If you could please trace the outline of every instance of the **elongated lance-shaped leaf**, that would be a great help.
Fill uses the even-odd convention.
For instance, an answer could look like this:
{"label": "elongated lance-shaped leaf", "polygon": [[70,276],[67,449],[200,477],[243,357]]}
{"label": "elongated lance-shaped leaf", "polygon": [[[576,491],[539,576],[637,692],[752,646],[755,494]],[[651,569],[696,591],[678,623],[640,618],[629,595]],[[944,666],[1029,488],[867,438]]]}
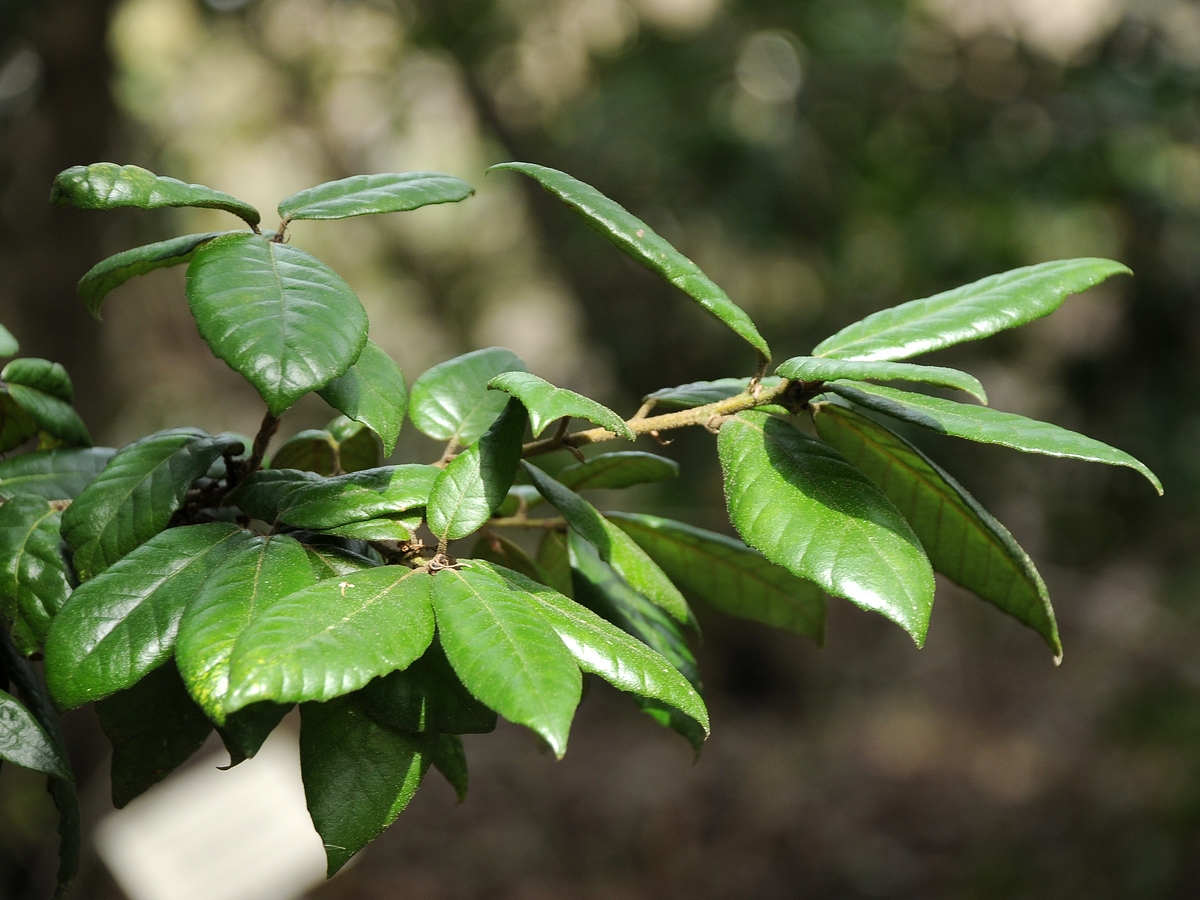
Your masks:
{"label": "elongated lance-shaped leaf", "polygon": [[750,411],[728,418],[721,426],[718,445],[730,518],[743,539],[770,560],[835,595],[882,614],[907,630],[919,647],[924,642],[934,597],[934,580],[931,565],[910,525],[876,486],[827,444],[809,437],[791,425],[765,413]]}
{"label": "elongated lance-shaped leaf", "polygon": [[369,339],[354,364],[349,367],[343,375],[329,382],[319,393],[326,402],[350,418],[371,428],[383,442],[384,456],[390,455],[394,450],[407,408],[407,389],[403,372],[391,357]]}
{"label": "elongated lance-shaped leaf", "polygon": [[947,368],[893,362],[828,359],[816,357],[795,357],[784,362],[777,369],[778,374],[792,380],[808,382],[844,379],[862,381],[909,381],[956,389],[970,394],[986,404],[987,397],[983,387],[977,379],[967,373]]}
{"label": "elongated lance-shaped leaf", "polygon": [[[751,379],[747,378],[725,378],[712,381],[693,382],[674,387],[661,389],[645,396],[643,402],[654,400],[656,407],[671,409],[687,409],[719,402],[745,392],[749,386]],[[777,387],[781,380],[780,376],[767,376],[760,380],[763,391]]]}
{"label": "elongated lance-shaped leaf", "polygon": [[523,548],[503,535],[487,528],[481,533],[470,554],[472,558],[485,560],[508,569],[516,571],[525,576],[544,585],[550,585],[551,577]]}
{"label": "elongated lance-shaped leaf", "polygon": [[251,537],[230,523],[209,523],[169,529],[150,539],[104,573],[78,588],[52,623],[45,645],[45,672],[50,691],[60,709],[71,709],[128,688],[172,657],[179,622],[188,603],[229,552]]}
{"label": "elongated lance-shaped leaf", "polygon": [[858,412],[835,403],[814,404],[814,418],[819,434],[876,484],[908,519],[936,570],[1036,630],[1045,640],[1059,660],[1063,651],[1047,589],[1031,559],[1002,524],[992,517],[960,484],[908,441]]}
{"label": "elongated lance-shaped leaf", "polygon": [[331,433],[323,429],[305,429],[285,441],[273,455],[270,465],[272,469],[297,470],[312,472],[325,476],[332,476],[338,469],[338,445]]}
{"label": "elongated lance-shaped leaf", "polygon": [[328,876],[332,876],[356,853],[391,824],[412,799],[430,763],[428,737],[394,731],[380,725],[368,716],[358,695],[349,695],[324,703],[305,703],[301,708],[300,763],[307,804],[313,824],[325,844]]}
{"label": "elongated lance-shaped leaf", "polygon": [[197,184],[189,184],[170,177],[159,176],[139,166],[102,162],[84,166],[74,166],[59,173],[52,186],[50,203],[60,206],[69,205],[84,209],[110,209],[124,207],[151,209],[175,207],[198,207],[224,210],[241,218],[252,227],[258,226],[261,216],[254,207],[228,194]]}
{"label": "elongated lance-shaped leaf", "polygon": [[635,440],[636,436],[618,414],[593,400],[572,391],[556,387],[538,376],[525,372],[506,372],[492,379],[489,383],[490,388],[503,391],[519,399],[529,412],[530,422],[534,437],[538,437],[547,426],[556,420],[565,417],[581,418],[600,426],[627,440]]}
{"label": "elongated lance-shaped leaf", "polygon": [[524,591],[515,589],[486,562],[462,561],[462,568],[439,571],[433,579],[433,601],[439,637],[448,659],[464,686],[480,701],[509,720],[526,726],[542,736],[560,759],[565,752],[572,718],[581,696],[582,682],[579,668],[561,640]]}
{"label": "elongated lance-shaped leaf", "polygon": [[426,517],[430,530],[443,542],[464,537],[478,530],[491,516],[504,500],[516,476],[521,459],[523,438],[528,420],[526,409],[518,399],[509,400],[503,412],[481,438],[449,462],[434,482],[429,498]]}
{"label": "elongated lance-shaped leaf", "polygon": [[107,465],[116,451],[111,448],[62,448],[30,452],[0,461],[0,497],[10,498],[18,494],[33,494],[49,500],[74,499]]}
{"label": "elongated lance-shaped leaf", "polygon": [[82,419],[69,403],[47,393],[15,383],[9,383],[5,388],[11,397],[37,424],[45,432],[69,446],[86,447],[92,446],[92,439],[86,426]]}
{"label": "elongated lance-shaped leaf", "polygon": [[369,714],[388,728],[416,733],[443,733],[448,734],[489,733],[496,728],[497,714],[471,695],[452,668],[439,641],[435,640],[422,657],[407,668],[372,681],[361,693]]}
{"label": "elongated lance-shaped leaf", "polygon": [[583,462],[571,465],[558,472],[555,477],[563,485],[575,491],[602,489],[620,489],[636,485],[663,481],[679,476],[679,464],[664,457],[642,451],[616,451],[592,457]]}
{"label": "elongated lance-shaped leaf", "polygon": [[656,516],[622,513],[606,513],[607,517],[629,534],[679,586],[725,613],[810,637],[819,643],[824,640],[826,610],[825,594],[817,586],[768,561],[761,553],[728,536]]}
{"label": "elongated lance-shaped leaf", "polygon": [[28,656],[41,649],[53,618],[64,606],[72,590],[72,576],[63,552],[63,544],[60,534],[60,515],[44,498],[21,494],[0,504],[0,612],[18,650]]}
{"label": "elongated lance-shaped leaf", "polygon": [[256,471],[245,478],[225,498],[226,505],[235,506],[253,517],[269,523],[275,523],[282,509],[289,507],[293,494],[311,485],[323,483],[323,479],[318,474],[303,470],[282,468]]}
{"label": "elongated lance-shaped leaf", "polygon": [[324,701],[361,688],[374,678],[408,666],[423,654],[433,637],[434,617],[430,605],[430,574],[400,566],[383,566],[344,576],[336,576],[276,600],[250,623],[238,639],[231,654],[229,690],[224,707],[227,714],[259,701],[289,702]]}
{"label": "elongated lance-shaped leaf", "polygon": [[299,249],[251,234],[231,234],[212,240],[197,249],[187,272],[186,289],[189,305],[203,338],[216,355],[255,386],[272,414],[278,416],[307,392],[321,390],[355,363],[367,340],[367,316],[359,300],[343,279],[321,261]]}
{"label": "elongated lance-shaped leaf", "polygon": [[763,359],[770,359],[770,349],[749,316],[691,261],[642,221],[596,189],[558,170],[528,163],[510,162],[491,167],[488,172],[498,169],[511,169],[530,176],[583,217],[587,224],[620,249],[647,268],[660,274],[753,346]]}
{"label": "elongated lance-shaped leaf", "polygon": [[111,784],[113,805],[119,809],[163,779],[201,748],[213,728],[201,709],[189,695],[175,666],[169,662],[142,678],[136,685],[97,702],[96,712],[102,728],[112,745]]}
{"label": "elongated lance-shaped leaf", "polygon": [[108,293],[130,279],[160,268],[176,266],[190,261],[199,246],[227,232],[217,232],[186,235],[130,249],[106,258],[89,270],[79,281],[77,291],[85,306],[92,315],[99,318],[101,307]]}
{"label": "elongated lance-shaped leaf", "polygon": [[16,354],[19,350],[19,343],[11,333],[4,327],[0,325],[0,357],[10,356]]}
{"label": "elongated lance-shaped leaf", "polygon": [[443,470],[430,465],[406,464],[365,470],[307,484],[292,493],[278,515],[283,522],[299,527],[323,529],[393,514],[425,505],[435,481]]}
{"label": "elongated lance-shaped leaf", "polygon": [[256,536],[244,542],[230,553],[188,602],[180,623],[175,650],[177,665],[191,695],[215,724],[224,726],[226,719],[224,705],[229,693],[231,660],[236,643],[253,621],[279,599],[316,584],[320,578],[303,546],[286,534],[269,537]]}
{"label": "elongated lance-shaped leaf", "polygon": [[61,364],[38,358],[21,358],[9,362],[0,372],[0,380],[12,384],[19,384],[36,390],[69,404],[74,401],[73,385],[66,369]]}
{"label": "elongated lance-shaped leaf", "polygon": [[403,515],[392,517],[382,517],[353,522],[338,526],[321,529],[321,533],[363,541],[410,541],[423,519],[419,514]]}
{"label": "elongated lance-shaped leaf", "polygon": [[278,207],[279,216],[285,220],[312,219],[338,219],[356,216],[414,210],[427,205],[461,201],[474,194],[474,189],[466,182],[454,176],[430,172],[409,172],[351,176],[305,189],[281,201]]}
{"label": "elongated lance-shaped leaf", "polygon": [[1085,290],[1118,273],[1132,274],[1126,266],[1107,259],[1083,258],[1041,263],[984,278],[971,284],[874,313],[822,341],[813,351],[814,356],[861,360],[884,360],[901,359],[984,337],[1027,323],[1057,310],[1066,297]]}
{"label": "elongated lance-shaped leaf", "polygon": [[326,425],[326,429],[334,438],[337,443],[339,467],[343,473],[351,473],[382,466],[385,455],[381,439],[370,427],[343,415],[336,418]]}
{"label": "elongated lance-shaped leaf", "polygon": [[936,432],[979,442],[996,444],[1025,452],[1036,453],[1130,468],[1140,473],[1162,494],[1162,484],[1154,473],[1140,461],[1129,454],[1098,441],[1052,424],[1001,411],[885,387],[855,382],[835,382],[828,385],[829,390],[866,408]]}
{"label": "elongated lance-shaped leaf", "polygon": [[610,564],[631,587],[668,612],[681,622],[694,623],[694,617],[683,596],[668,577],[638,545],[619,528],[608,521],[587,501],[526,461],[525,470],[544,498],[559,511],[571,526],[596,547],[604,561]]}
{"label": "elongated lance-shaped leaf", "polygon": [[73,779],[68,761],[30,712],[15,697],[0,689],[0,759],[28,769],[68,780]]}
{"label": "elongated lance-shaped leaf", "polygon": [[503,393],[487,390],[492,378],[505,372],[527,370],[526,364],[509,349],[493,347],[465,354],[434,366],[421,375],[413,385],[409,399],[409,416],[420,431],[438,440],[455,440],[464,446],[472,443],[484,433],[504,408],[507,400]]}
{"label": "elongated lance-shaped leaf", "polygon": [[73,565],[81,580],[91,579],[138,546],[164,529],[181,505],[192,483],[205,474],[221,453],[240,442],[235,436],[223,435],[211,437],[195,429],[175,429],[150,435],[121,449],[102,473],[91,482],[63,514],[62,535],[73,550]]}

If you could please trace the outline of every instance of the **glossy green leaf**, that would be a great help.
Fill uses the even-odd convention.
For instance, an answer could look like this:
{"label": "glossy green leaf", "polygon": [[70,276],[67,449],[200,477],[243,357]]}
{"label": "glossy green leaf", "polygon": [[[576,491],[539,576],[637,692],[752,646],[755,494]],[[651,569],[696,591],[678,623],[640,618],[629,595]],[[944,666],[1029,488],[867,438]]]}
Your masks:
{"label": "glossy green leaf", "polygon": [[490,529],[485,529],[475,543],[471,553],[472,558],[485,560],[508,569],[513,570],[544,585],[550,585],[550,576],[541,567],[523,548],[503,535],[496,533]]}
{"label": "glossy green leaf", "polygon": [[561,484],[577,492],[596,489],[619,489],[641,484],[658,482],[679,476],[679,464],[667,458],[643,451],[616,451],[589,458],[584,462],[571,465],[558,472],[555,477]]}
{"label": "glossy green leaf", "polygon": [[64,448],[31,452],[0,461],[0,497],[9,498],[19,493],[38,495],[50,500],[73,499],[106,467],[116,451],[110,448]]}
{"label": "glossy green leaf", "polygon": [[134,277],[142,275],[159,268],[170,267],[190,261],[199,246],[227,232],[211,232],[182,236],[130,249],[109,257],[97,264],[82,277],[76,290],[90,313],[98,318],[103,301],[112,290]]}
{"label": "glossy green leaf", "polygon": [[469,445],[482,436],[504,408],[508,398],[502,393],[488,390],[487,384],[496,376],[508,371],[526,371],[526,364],[511,351],[497,346],[465,354],[432,367],[419,377],[413,385],[409,399],[409,416],[420,431],[438,440],[456,440],[463,445]]}
{"label": "glossy green leaf", "polygon": [[321,390],[355,363],[367,340],[367,317],[361,303],[343,279],[321,261],[299,249],[252,234],[233,234],[216,238],[197,249],[188,270],[186,288],[189,304],[202,336],[215,355],[245,377],[256,388],[273,415],[279,416],[307,392]]}
{"label": "glossy green leaf", "polygon": [[27,357],[10,361],[0,372],[0,380],[12,384],[17,384],[34,389],[69,404],[74,402],[74,394],[72,382],[65,368],[60,364],[43,359]]}
{"label": "glossy green leaf", "polygon": [[435,640],[422,657],[407,668],[374,680],[361,692],[368,713],[387,728],[417,733],[441,733],[450,734],[489,733],[496,728],[497,714],[474,698],[454,672],[439,641]]}
{"label": "glossy green leaf", "polygon": [[[751,379],[747,378],[725,378],[712,381],[700,381],[662,389],[647,395],[643,399],[644,403],[654,399],[656,407],[669,409],[685,409],[698,407],[725,400],[745,392],[749,386]],[[764,390],[777,387],[781,380],[780,376],[766,376],[760,382]]]}
{"label": "glossy green leaf", "polygon": [[113,805],[119,809],[163,779],[200,749],[214,727],[189,695],[174,665],[168,663],[145,676],[135,685],[98,702],[95,708],[101,726],[112,745],[111,784]]}
{"label": "glossy green leaf", "polygon": [[363,541],[385,541],[402,542],[411,540],[415,531],[420,525],[422,517],[418,514],[389,517],[381,517],[347,523],[343,525],[322,529],[322,533]]}
{"label": "glossy green leaf", "polygon": [[407,464],[366,470],[306,484],[290,494],[285,505],[278,512],[279,519],[296,527],[324,529],[394,514],[425,505],[435,482],[443,471],[433,466],[420,464]]}
{"label": "glossy green leaf", "polygon": [[814,418],[820,436],[878,485],[910,522],[936,570],[1038,631],[1058,658],[1062,649],[1047,589],[1031,559],[1002,524],[992,517],[961,485],[913,445],[890,430],[855,411],[832,403],[816,403]]}
{"label": "glossy green leaf", "polygon": [[258,701],[293,702],[331,699],[363,687],[373,678],[406,667],[422,655],[433,637],[434,619],[430,604],[430,575],[400,566],[383,566],[329,579],[278,599],[254,619],[236,641],[230,661],[230,685],[225,705],[226,714]]}
{"label": "glossy green leaf", "polygon": [[[348,552],[336,546],[323,543],[306,542],[304,546],[319,580],[349,574],[367,568],[374,568],[380,564],[370,559]],[[317,539],[311,537],[309,541]]]}
{"label": "glossy green leaf", "polygon": [[522,455],[522,442],[528,420],[526,409],[516,398],[509,401],[501,414],[482,437],[448,463],[434,482],[429,498],[426,517],[430,530],[442,541],[458,539],[475,532],[487,521],[504,500],[516,476]]}
{"label": "glossy green leaf", "polygon": [[309,471],[282,468],[256,471],[245,478],[225,498],[225,504],[235,506],[253,517],[270,524],[276,521],[281,511],[291,505],[291,498],[298,492],[312,485],[325,482],[319,475]]}
{"label": "glossy green leaf", "polygon": [[236,444],[238,439],[229,435],[208,436],[194,429],[176,429],[156,433],[133,443],[118,451],[103,472],[86,487],[63,514],[62,534],[73,551],[73,565],[81,580],[91,579],[138,546],[164,529],[180,506],[193,482],[205,474],[222,452]]}
{"label": "glossy green leaf", "polygon": [[537,564],[547,577],[546,584],[569,598],[575,597],[566,534],[561,532],[547,531],[540,542],[536,559]]}
{"label": "glossy green leaf", "polygon": [[63,552],[63,544],[60,534],[60,515],[43,497],[19,494],[0,505],[0,612],[18,650],[28,656],[41,649],[53,618],[64,606],[72,591],[72,576]]}
{"label": "glossy green leaf", "polygon": [[326,476],[332,476],[338,468],[338,451],[337,442],[329,432],[322,429],[306,429],[286,440],[273,455],[270,464],[271,468],[314,472]]}
{"label": "glossy green leaf", "polygon": [[0,759],[28,769],[68,780],[72,779],[69,763],[59,749],[32,715],[16,698],[0,689]]}
{"label": "glossy green leaf", "polygon": [[453,176],[430,172],[408,172],[351,176],[303,190],[281,201],[278,208],[279,216],[285,220],[322,219],[340,219],[354,216],[414,210],[428,205],[462,201],[475,192],[467,182]]}
{"label": "glossy green leaf", "polygon": [[1047,262],[994,275],[961,287],[874,313],[822,341],[813,351],[814,356],[861,360],[882,360],[901,359],[988,336],[1024,324],[1055,311],[1068,296],[1085,290],[1120,272],[1131,274],[1129,268],[1112,260],[1085,258]]}
{"label": "glossy green leaf", "polygon": [[339,469],[344,473],[351,473],[382,466],[385,458],[384,449],[380,438],[372,429],[360,422],[354,421],[345,416],[338,416],[325,427],[337,443]]}
{"label": "glossy green leaf", "polygon": [[480,701],[514,723],[527,726],[544,738],[559,758],[565,753],[570,725],[583,688],[580,671],[567,649],[526,591],[515,588],[484,561],[462,561],[462,568],[439,571],[433,578],[432,597],[440,640],[448,659],[465,687]]}
{"label": "glossy green leaf", "polygon": [[607,517],[618,525],[638,543],[677,585],[727,614],[756,621],[813,638],[819,643],[824,639],[826,608],[825,594],[812,582],[798,578],[736,539],[665,518],[627,513],[608,513]]}
{"label": "glossy green leaf", "polygon": [[286,534],[268,537],[254,536],[231,551],[188,602],[179,626],[175,647],[177,665],[191,695],[215,724],[225,725],[225,703],[230,691],[230,667],[235,645],[254,620],[278,600],[317,583],[319,579],[303,546]]}
{"label": "glossy green leaf", "polygon": [[357,694],[322,703],[307,703],[301,706],[300,762],[307,803],[314,826],[324,842],[329,877],[338,871],[350,858],[391,824],[412,799],[429,765],[428,738],[384,728],[367,715]]}
{"label": "glossy green leaf", "polygon": [[343,375],[333,380],[320,391],[320,395],[326,402],[352,419],[367,425],[383,440],[385,457],[393,452],[407,408],[408,400],[405,378],[400,368],[391,357],[374,343],[368,340],[357,360]]}
{"label": "glossy green leaf", "polygon": [[241,218],[253,227],[259,223],[261,216],[253,207],[228,194],[197,184],[188,184],[173,178],[159,176],[141,167],[103,162],[84,166],[74,166],[58,174],[52,186],[50,202],[59,206],[69,205],[84,209],[110,209],[122,207],[153,209],[176,207],[198,207],[224,210]]}
{"label": "glossy green leaf", "polygon": [[557,509],[572,527],[597,548],[602,559],[611,565],[630,586],[682,622],[693,622],[694,618],[683,596],[668,577],[638,545],[619,528],[608,521],[587,501],[526,461],[525,470],[543,497]]}
{"label": "glossy green leaf", "polygon": [[543,379],[528,372],[506,372],[492,379],[489,383],[490,388],[503,391],[520,400],[528,411],[531,426],[534,437],[538,437],[549,424],[563,417],[580,418],[600,426],[627,440],[635,440],[636,436],[618,414],[593,400],[572,391],[556,387]]}
{"label": "glossy green leaf", "polygon": [[751,410],[728,418],[721,427],[718,444],[730,517],[742,538],[773,562],[837,595],[886,616],[910,633],[918,645],[923,644],[934,597],[934,572],[909,524],[877,487],[828,445],[767,414]]}
{"label": "glossy green leaf", "polygon": [[10,394],[6,386],[0,385],[0,454],[8,452],[36,435],[38,428],[38,424],[27,411],[22,408]]}
{"label": "glossy green leaf", "polygon": [[89,432],[82,419],[69,403],[41,391],[18,384],[11,383],[6,386],[10,396],[37,424],[40,428],[69,446],[84,447],[92,447],[92,440]]}
{"label": "glossy green leaf", "polygon": [[828,385],[829,390],[861,406],[936,432],[979,442],[997,444],[1017,450],[1130,468],[1142,474],[1162,494],[1162,484],[1151,470],[1133,456],[1103,443],[1052,424],[1001,411],[863,383],[834,382]]}
{"label": "glossy green leaf", "polygon": [[150,539],[99,576],[77,588],[51,625],[45,648],[45,673],[51,694],[59,708],[71,709],[134,686],[141,678],[171,658],[180,621],[186,607],[208,577],[232,551],[251,537],[232,524],[217,522],[169,529]]}
{"label": "glossy green leaf", "polygon": [[754,347],[762,358],[770,359],[770,349],[747,314],[739,307],[689,259],[639,219],[596,189],[558,170],[528,163],[510,162],[491,167],[488,171],[511,169],[530,176],[583,217],[587,224],[624,252],[649,269],[660,274]]}
{"label": "glossy green leaf", "polygon": [[15,337],[4,327],[0,325],[0,357],[12,356],[19,351],[19,344]]}
{"label": "glossy green leaf", "polygon": [[987,397],[983,387],[977,379],[967,373],[947,368],[881,361],[830,359],[814,357],[794,357],[777,367],[778,374],[789,379],[805,382],[828,381],[843,379],[862,381],[902,381],[915,382],[956,389],[970,394],[986,404]]}
{"label": "glossy green leaf", "polygon": [[459,803],[465,802],[469,787],[469,779],[466,756],[461,738],[453,734],[439,734],[429,741],[428,752],[433,765],[455,790]]}

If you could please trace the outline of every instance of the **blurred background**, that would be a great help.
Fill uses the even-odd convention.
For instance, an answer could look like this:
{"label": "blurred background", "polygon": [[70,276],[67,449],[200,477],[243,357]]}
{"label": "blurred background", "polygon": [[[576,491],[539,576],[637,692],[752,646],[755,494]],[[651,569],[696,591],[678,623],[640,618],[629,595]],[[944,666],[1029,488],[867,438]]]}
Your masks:
{"label": "blurred background", "polygon": [[[567,170],[621,201],[688,254],[752,314],[782,360],[865,313],[1017,266],[1068,256],[1112,256],[1133,269],[1030,327],[926,358],[979,374],[995,407],[1051,420],[1129,450],[1159,472],[1168,492],[1161,500],[1133,473],[917,435],[1025,544],[1051,587],[1066,650],[1060,669],[1035,634],[944,582],[924,651],[886,621],[834,600],[825,648],[702,610],[704,669],[715,733],[695,765],[688,745],[597,684],[583,703],[566,760],[554,763],[518,728],[467,741],[473,792],[462,807],[436,778],[358,864],[312,898],[1183,898],[1200,896],[1200,89],[1200,3],[1189,0],[194,0],[0,0],[0,317],[30,354],[65,362],[98,442],[119,445],[149,430],[185,424],[254,433],[262,404],[199,340],[185,306],[182,269],[163,270],[118,289],[97,324],[74,296],[74,282],[101,257],[144,241],[231,224],[217,212],[66,211],[46,205],[50,181],[62,167],[101,160],[128,162],[234,193],[267,211],[293,190],[354,173],[430,169],[462,176],[479,189],[469,202],[394,216],[292,225],[292,240],[340,270],[371,312],[373,336],[413,378],[446,356],[495,343],[514,348],[538,374],[631,413],[644,392],[686,381],[752,373],[748,349],[678,293],[625,258],[530,182],[485,167],[518,158]],[[0,896],[28,896],[52,868],[52,811],[39,782],[8,766],[0,774]],[[710,435],[683,434],[665,452],[685,466],[680,482],[612,503],[643,505],[709,528],[728,530]],[[91,820],[105,812],[107,763],[89,712],[68,717]],[[314,397],[285,418],[284,434],[324,423],[333,413]],[[76,897],[119,898],[101,865],[89,865]],[[438,450],[408,427],[396,458],[434,459]]]}

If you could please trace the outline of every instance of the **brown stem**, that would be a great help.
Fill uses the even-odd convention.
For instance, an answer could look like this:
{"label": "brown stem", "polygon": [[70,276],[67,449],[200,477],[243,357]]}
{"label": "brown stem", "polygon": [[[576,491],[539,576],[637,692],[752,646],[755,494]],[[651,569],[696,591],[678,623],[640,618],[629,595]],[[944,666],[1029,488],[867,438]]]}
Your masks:
{"label": "brown stem", "polygon": [[265,415],[253,443],[251,455],[247,462],[246,475],[251,474],[260,468],[269,444],[279,427],[280,419],[268,411]]}

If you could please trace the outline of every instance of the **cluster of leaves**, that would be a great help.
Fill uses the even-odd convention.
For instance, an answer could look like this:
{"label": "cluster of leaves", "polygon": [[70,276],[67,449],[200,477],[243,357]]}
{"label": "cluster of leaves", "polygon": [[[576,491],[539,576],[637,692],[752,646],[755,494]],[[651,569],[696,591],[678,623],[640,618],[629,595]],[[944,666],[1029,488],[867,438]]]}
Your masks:
{"label": "cluster of leaves", "polygon": [[[489,347],[434,366],[411,386],[391,357],[369,340],[367,316],[348,284],[316,258],[284,242],[288,222],[400,211],[466,199],[473,189],[456,177],[427,173],[358,176],[304,190],[279,204],[280,230],[263,237],[257,211],[228,194],[106,162],[67,170],[54,183],[52,201],[86,208],[198,206],[228,210],[252,229],[186,236],[126,251],[98,264],[80,281],[80,294],[94,313],[112,288],[151,269],[187,262],[186,299],[209,348],[256,387],[268,409],[256,438],[178,428],[151,434],[119,450],[95,448],[71,407],[71,383],[62,368],[40,360],[15,360],[2,371],[1,452],[37,445],[0,463],[0,600],[3,670],[24,701],[0,694],[6,723],[0,758],[46,773],[63,815],[62,891],[71,880],[79,826],[56,714],[93,702],[113,749],[113,802],[122,806],[186,760],[216,730],[236,763],[253,756],[292,707],[300,705],[302,773],[310,811],[334,872],[397,817],[432,765],[465,795],[468,771],[460,735],[492,731],[499,716],[532,729],[561,757],[586,673],[599,675],[700,748],[709,726],[690,640],[697,626],[689,599],[821,641],[828,593],[886,615],[923,643],[933,603],[935,569],[1036,630],[1059,657],[1062,650],[1045,586],[1027,553],[949,474],[869,412],[976,441],[1133,468],[1160,485],[1134,457],[1056,426],[874,382],[902,382],[963,391],[986,403],[982,385],[965,372],[895,361],[1026,323],[1125,267],[1102,259],[1069,260],[1021,269],[869,316],[767,374],[771,351],[751,320],[698,267],[615,202],[562,172],[524,163],[504,164],[537,180],[619,248],[665,277],[749,343],[759,358],[757,374],[658,390],[628,421],[595,401],[540,379],[512,351]],[[731,521],[744,542],[657,516],[601,512],[582,494],[674,478],[679,467],[660,455],[630,449],[586,455],[582,447],[696,424],[716,433]],[[340,414],[326,429],[301,432],[266,457],[280,415],[308,392],[317,392]],[[420,431],[447,444],[437,462],[386,465],[406,416]],[[533,553],[504,534],[509,528],[542,534]],[[44,686],[28,658],[44,656]],[[572,433],[572,418],[595,426]]]}

